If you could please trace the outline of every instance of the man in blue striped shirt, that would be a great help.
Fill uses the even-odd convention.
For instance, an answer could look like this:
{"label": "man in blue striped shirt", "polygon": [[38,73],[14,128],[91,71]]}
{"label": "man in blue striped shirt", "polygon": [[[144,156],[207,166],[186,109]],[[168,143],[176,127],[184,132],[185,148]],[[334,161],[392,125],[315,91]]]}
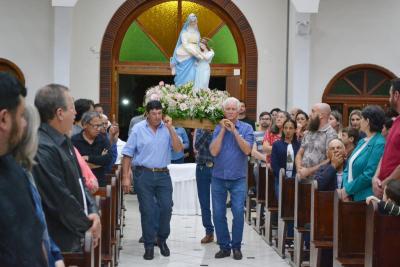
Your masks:
{"label": "man in blue striped shirt", "polygon": [[[169,256],[170,252],[168,247],[166,241],[170,233],[170,224],[172,209],[172,182],[168,171],[167,166],[171,161],[171,146],[175,152],[182,151],[183,147],[181,142],[175,131],[170,118],[163,120],[162,107],[160,101],[154,100],[149,102],[146,106],[147,118],[134,126],[127,142],[122,152],[123,156],[122,164],[123,174],[123,179],[122,184],[124,192],[128,193],[131,187],[131,180],[130,176],[131,162],[134,166],[134,181],[139,203],[139,207],[141,214],[141,221],[145,250],[144,259],[151,260],[154,258],[154,239],[157,235],[158,245],[163,256]],[[156,224],[154,213],[155,210],[159,210],[159,219]],[[158,225],[158,230],[156,234],[156,225]]]}
{"label": "man in blue striped shirt", "polygon": [[[213,140],[210,146],[210,151],[214,158],[214,168],[212,174],[212,194],[213,216],[218,243],[220,247],[220,251],[215,254],[215,258],[222,258],[230,256],[232,248],[234,259],[238,260],[242,259],[241,244],[243,234],[244,220],[244,206],[246,191],[247,161],[254,142],[254,135],[252,127],[248,124],[238,120],[240,106],[240,102],[236,98],[230,97],[224,101],[223,106],[225,119],[221,120],[220,124],[216,128],[213,134]],[[231,208],[233,215],[232,240],[229,233],[226,217],[226,201],[228,192],[230,193],[232,206]]]}

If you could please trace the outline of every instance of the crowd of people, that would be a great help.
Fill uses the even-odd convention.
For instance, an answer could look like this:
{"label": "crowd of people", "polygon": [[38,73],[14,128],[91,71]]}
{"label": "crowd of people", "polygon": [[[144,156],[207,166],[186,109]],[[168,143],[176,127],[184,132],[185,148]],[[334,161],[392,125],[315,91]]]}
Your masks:
{"label": "crowd of people", "polygon": [[93,245],[97,246],[101,233],[101,222],[93,195],[99,187],[105,185],[104,177],[111,169],[117,158],[117,146],[119,130],[118,125],[109,123],[101,112],[94,111],[95,106],[93,101],[85,99],[74,100],[67,87],[56,84],[49,84],[39,89],[35,97],[34,106],[25,103],[27,90],[14,76],[0,72],[0,172],[1,208],[3,215],[0,220],[0,266],[64,266],[62,252],[75,252],[82,251],[82,242],[86,232],[90,230],[93,240]]}
{"label": "crowd of people", "polygon": [[[393,111],[400,112],[400,79],[393,79],[390,91],[389,101],[392,112],[386,115],[381,107],[372,105],[350,112],[348,127],[343,127],[341,114],[325,103],[315,103],[309,113],[294,107],[288,112],[278,108],[261,112],[257,123],[246,117],[246,104],[233,97],[227,98],[223,104],[224,117],[214,130],[198,129],[188,135],[184,128],[173,127],[173,120],[164,114],[160,100],[150,97],[145,114],[132,118],[129,137],[126,143],[119,139],[119,129],[113,117],[111,123],[103,112],[102,106],[87,99],[74,100],[67,87],[52,83],[38,90],[33,106],[25,104],[26,90],[12,75],[0,72],[0,204],[3,214],[0,219],[0,266],[64,266],[62,252],[80,251],[85,231],[91,231],[95,246],[101,234],[101,222],[92,194],[107,183],[105,177],[115,163],[122,163],[122,186],[125,193],[131,192],[133,183],[138,198],[142,229],[142,239],[145,249],[144,260],[154,259],[154,247],[158,246],[162,255],[168,257],[171,252],[167,244],[173,207],[171,179],[167,165],[185,163],[187,148],[195,151],[197,187],[205,235],[199,242],[203,244],[214,242],[214,234],[220,247],[214,258],[232,257],[237,260],[242,259],[241,245],[243,236],[245,199],[247,194],[254,194],[254,188],[247,189],[248,159],[272,169],[275,179],[275,191],[279,192],[279,171],[285,169],[285,179],[317,180],[319,190],[337,190],[342,201],[377,201],[381,212],[392,215],[400,215],[400,158],[397,154],[400,144],[400,120]],[[232,230],[229,230],[226,216],[228,197],[233,217]]]}

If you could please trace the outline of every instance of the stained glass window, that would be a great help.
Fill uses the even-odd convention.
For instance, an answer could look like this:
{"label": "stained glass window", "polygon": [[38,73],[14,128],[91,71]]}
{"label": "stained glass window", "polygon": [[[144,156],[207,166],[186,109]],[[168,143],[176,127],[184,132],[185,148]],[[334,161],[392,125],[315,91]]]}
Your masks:
{"label": "stained glass window", "polygon": [[210,45],[215,52],[215,57],[212,63],[225,64],[238,64],[238,55],[236,43],[228,26],[222,21],[220,17],[211,10],[204,6],[190,1],[181,1],[181,9],[177,1],[167,1],[150,8],[138,16],[128,29],[125,35],[122,43],[119,57],[120,61],[143,62],[168,62],[173,53],[180,30],[187,17],[191,13],[195,13],[198,18],[198,23],[200,34],[211,39]]}

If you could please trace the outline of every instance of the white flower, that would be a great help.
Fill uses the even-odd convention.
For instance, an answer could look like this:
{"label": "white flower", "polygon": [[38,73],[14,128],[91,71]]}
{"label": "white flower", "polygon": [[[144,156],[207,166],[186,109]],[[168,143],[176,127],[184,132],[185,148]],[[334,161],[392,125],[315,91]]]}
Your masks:
{"label": "white flower", "polygon": [[179,106],[179,108],[183,111],[187,110],[188,108],[187,104],[183,103],[182,102]]}

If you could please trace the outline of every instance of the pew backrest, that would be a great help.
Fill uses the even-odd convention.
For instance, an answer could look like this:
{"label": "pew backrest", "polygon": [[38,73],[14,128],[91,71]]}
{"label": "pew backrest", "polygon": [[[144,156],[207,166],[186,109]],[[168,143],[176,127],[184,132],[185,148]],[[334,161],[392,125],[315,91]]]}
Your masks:
{"label": "pew backrest", "polygon": [[276,196],[274,183],[275,177],[274,177],[272,169],[269,167],[267,172],[266,179],[266,208],[269,209],[274,208],[278,208],[278,201]]}
{"label": "pew backrest", "polygon": [[74,266],[85,267],[94,267],[94,249],[93,244],[92,235],[90,231],[87,231],[85,234],[84,243],[82,252],[63,252],[62,254],[64,258],[64,262],[66,267]]}
{"label": "pew backrest", "polygon": [[312,183],[308,180],[301,179],[296,175],[295,182],[295,207],[294,220],[294,224],[296,228],[304,228],[306,224],[309,224],[311,220],[311,187]]}
{"label": "pew backrest", "polygon": [[333,209],[334,195],[334,191],[318,191],[318,185],[317,181],[313,181],[311,195],[311,240],[326,241],[333,241],[333,219],[334,213]]}
{"label": "pew backrest", "polygon": [[360,202],[345,202],[339,199],[337,191],[334,192],[334,229],[333,246],[334,258],[363,258],[365,254],[365,232],[366,210],[366,205],[364,201]]}
{"label": "pew backrest", "polygon": [[282,168],[279,173],[279,211],[278,213],[280,218],[292,219],[293,221],[294,215],[294,205],[295,183],[295,179],[289,178],[291,179],[286,178],[285,170]]}
{"label": "pew backrest", "polygon": [[265,202],[266,196],[266,178],[267,172],[266,167],[263,166],[262,167],[260,163],[258,165],[257,163],[257,168],[259,168],[258,175],[257,192],[256,198],[257,202]]}
{"label": "pew backrest", "polygon": [[376,202],[372,202],[367,206],[366,219],[365,244],[365,267],[377,267],[381,266],[390,267],[400,266],[399,252],[400,250],[400,216],[392,216],[380,214]]}

